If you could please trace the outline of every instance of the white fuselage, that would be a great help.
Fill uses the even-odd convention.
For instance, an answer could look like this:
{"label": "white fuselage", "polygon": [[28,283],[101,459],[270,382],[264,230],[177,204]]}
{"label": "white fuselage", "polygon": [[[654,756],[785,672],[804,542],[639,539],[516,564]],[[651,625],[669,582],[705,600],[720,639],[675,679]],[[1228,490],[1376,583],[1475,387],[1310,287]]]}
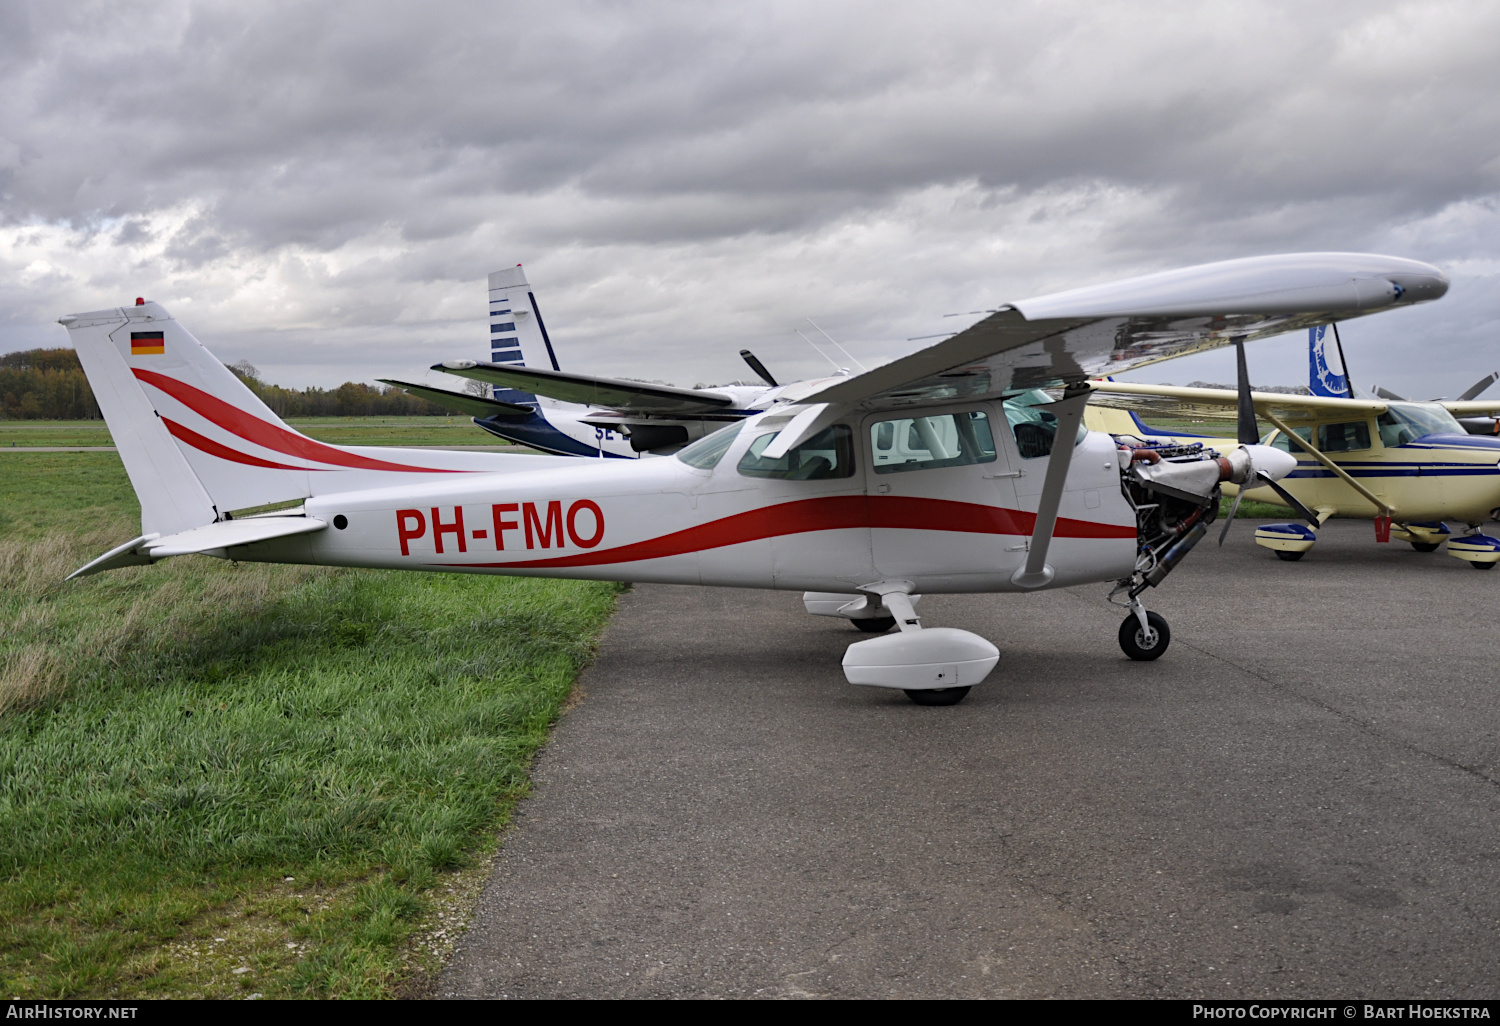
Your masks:
{"label": "white fuselage", "polygon": [[[857,446],[856,473],[837,480],[771,480],[741,475],[736,466],[754,439],[773,430],[750,420],[714,469],[697,469],[675,458],[556,464],[530,472],[443,474],[440,480],[316,496],[306,501],[306,513],[332,525],[314,534],[260,543],[234,555],[239,559],[420,570],[843,592],[874,581],[904,579],[919,593],[1020,591],[1010,580],[1024,562],[1049,459],[1021,459],[1009,431],[996,431],[996,460],[981,464],[878,474],[870,427],[874,416],[851,423]],[[1075,448],[1049,559],[1053,587],[1128,577],[1137,559],[1136,515],[1121,491],[1119,454],[1108,434],[1090,433]],[[975,403],[1000,425],[1006,424],[999,404]]]}

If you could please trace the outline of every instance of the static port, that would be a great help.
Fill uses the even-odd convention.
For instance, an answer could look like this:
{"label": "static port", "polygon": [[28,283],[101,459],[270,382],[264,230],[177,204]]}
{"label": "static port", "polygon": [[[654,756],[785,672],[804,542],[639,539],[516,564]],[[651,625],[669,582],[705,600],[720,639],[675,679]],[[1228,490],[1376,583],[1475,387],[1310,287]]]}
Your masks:
{"label": "static port", "polygon": [[340,514],[335,516],[333,519],[333,524],[337,530],[344,530],[348,525],[348,520],[344,515]]}

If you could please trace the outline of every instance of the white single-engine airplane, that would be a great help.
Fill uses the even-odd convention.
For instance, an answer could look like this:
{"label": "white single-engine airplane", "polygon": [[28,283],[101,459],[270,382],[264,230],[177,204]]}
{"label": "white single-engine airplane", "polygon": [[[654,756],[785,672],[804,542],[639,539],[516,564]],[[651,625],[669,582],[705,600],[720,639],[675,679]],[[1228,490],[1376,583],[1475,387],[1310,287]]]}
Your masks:
{"label": "white single-engine airplane", "polygon": [[[914,608],[920,594],[1025,591],[1112,581],[1111,598],[1130,610],[1120,629],[1120,645],[1134,659],[1156,659],[1170,644],[1167,623],[1140,601],[1202,537],[1218,508],[1220,482],[1272,483],[1297,465],[1288,452],[1260,446],[1147,461],[1081,425],[1089,378],[1183,354],[1441,297],[1449,281],[1430,265],[1386,256],[1330,253],[1269,256],[1193,267],[1009,304],[949,339],[707,435],[670,458],[633,461],[324,445],[289,429],[158,304],[148,303],[63,317],[142,507],[142,533],[82,567],[72,577],[194,552],[239,560],[799,590],[809,612],[842,617],[874,633],[899,624],[901,633],[850,644],[842,663],[850,683],[902,689],[918,704],[952,704],[988,675],[1000,657],[992,643],[968,631],[924,627]],[[235,517],[283,500],[295,507]],[[1064,397],[1053,403],[1039,389],[1060,386]]]}

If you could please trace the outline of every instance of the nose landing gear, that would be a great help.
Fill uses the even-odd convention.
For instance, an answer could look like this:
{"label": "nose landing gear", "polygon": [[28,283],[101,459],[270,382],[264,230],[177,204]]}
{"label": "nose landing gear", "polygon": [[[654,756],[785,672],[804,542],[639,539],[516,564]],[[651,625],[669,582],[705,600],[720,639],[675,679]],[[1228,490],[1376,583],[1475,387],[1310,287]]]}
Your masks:
{"label": "nose landing gear", "polygon": [[1140,661],[1155,660],[1163,654],[1170,644],[1171,634],[1166,619],[1156,612],[1145,612],[1145,626],[1134,612],[1122,622],[1118,636],[1120,647],[1130,659]]}

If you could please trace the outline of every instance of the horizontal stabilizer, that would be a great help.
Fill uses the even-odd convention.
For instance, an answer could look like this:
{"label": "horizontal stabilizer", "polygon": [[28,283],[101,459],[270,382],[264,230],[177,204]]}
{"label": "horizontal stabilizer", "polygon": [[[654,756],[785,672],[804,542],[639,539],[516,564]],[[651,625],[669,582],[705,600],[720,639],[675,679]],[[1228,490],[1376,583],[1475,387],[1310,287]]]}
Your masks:
{"label": "horizontal stabilizer", "polygon": [[555,371],[516,365],[468,361],[448,361],[434,365],[432,369],[509,388],[526,391],[561,401],[608,408],[633,413],[684,414],[728,407],[733,403],[732,397],[716,393]]}
{"label": "horizontal stabilizer", "polygon": [[496,417],[528,417],[534,412],[532,407],[476,395],[463,393],[392,379],[376,379],[400,388],[418,397],[453,410],[481,419]]}
{"label": "horizontal stabilizer", "polygon": [[320,531],[326,528],[326,521],[299,515],[270,515],[239,520],[221,521],[163,537],[155,534],[144,535],[111,550],[68,576],[69,580],[129,565],[143,565],[174,556],[202,553],[223,554],[223,550],[278,538]]}

